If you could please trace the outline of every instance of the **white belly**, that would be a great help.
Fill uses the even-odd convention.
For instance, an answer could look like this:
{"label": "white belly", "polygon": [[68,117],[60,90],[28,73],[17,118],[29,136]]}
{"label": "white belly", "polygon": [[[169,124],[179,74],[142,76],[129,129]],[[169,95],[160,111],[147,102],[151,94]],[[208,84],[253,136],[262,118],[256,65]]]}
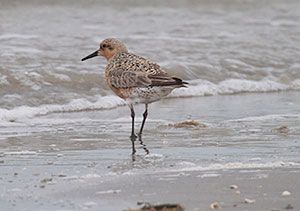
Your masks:
{"label": "white belly", "polygon": [[134,88],[130,97],[128,100],[132,103],[146,103],[146,104],[154,102],[159,100],[165,97],[169,94],[170,94],[174,87],[170,87],[166,86],[167,87],[154,87],[138,88]]}

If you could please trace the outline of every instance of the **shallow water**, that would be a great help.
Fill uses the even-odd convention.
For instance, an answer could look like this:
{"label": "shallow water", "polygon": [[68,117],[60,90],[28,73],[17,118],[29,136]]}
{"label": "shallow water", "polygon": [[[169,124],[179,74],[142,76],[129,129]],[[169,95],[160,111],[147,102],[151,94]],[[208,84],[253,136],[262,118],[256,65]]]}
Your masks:
{"label": "shallow water", "polygon": [[[288,203],[298,207],[300,154],[300,121],[299,92],[259,93],[164,100],[150,106],[149,120],[146,124],[143,140],[150,152],[147,156],[137,142],[138,153],[133,162],[131,154],[131,145],[129,139],[130,125],[129,109],[125,106],[110,110],[85,112],[61,113],[35,117],[15,122],[3,123],[0,128],[1,139],[0,144],[0,205],[7,209],[17,209],[25,208],[29,210],[43,209],[62,210],[100,210],[121,210],[135,207],[138,201],[158,203],[174,202],[181,203],[189,210],[208,210],[209,204],[220,199],[224,210],[232,210],[233,204],[239,204],[237,210],[257,210],[263,207],[267,210],[284,207]],[[173,128],[172,124],[189,119],[199,121],[208,127],[193,127]],[[242,195],[235,194],[228,187],[234,184],[241,186]],[[280,194],[284,189],[292,192],[291,197],[282,198]],[[243,197],[257,200],[253,205],[245,205]],[[143,106],[138,104],[136,113],[141,116]],[[141,122],[141,118],[137,118],[137,126]],[[158,193],[165,193],[161,197]]]}
{"label": "shallow water", "polygon": [[[144,133],[143,140],[153,154],[157,154],[185,159],[198,161],[203,165],[207,159],[207,165],[214,163],[216,158],[220,158],[222,163],[246,162],[252,159],[259,158],[258,163],[271,162],[298,162],[300,129],[299,92],[287,92],[285,93],[272,93],[216,96],[201,98],[167,99],[151,105],[149,109],[149,116]],[[116,109],[101,111],[66,113],[60,113],[26,119],[21,122],[2,123],[0,128],[1,138],[0,147],[4,153],[12,151],[27,151],[36,153],[57,152],[68,150],[112,150],[109,157],[122,156],[126,157],[130,152],[131,145],[129,139],[129,133],[131,129],[131,121],[128,108],[124,106]],[[198,121],[207,127],[191,126],[176,128],[172,124],[185,120],[193,120]],[[136,108],[136,129],[141,122],[141,114],[144,106],[139,104]],[[144,152],[137,142],[138,153],[143,156]]]}
{"label": "shallow water", "polygon": [[300,5],[298,1],[265,1],[227,1],[223,3],[206,1],[174,1],[164,4],[155,1],[151,3],[130,1],[126,2],[111,1],[107,2],[84,1],[70,2],[51,1],[51,3],[30,1],[2,1],[0,11],[0,64],[0,107],[0,120],[14,121],[17,115],[20,118],[61,111],[91,110],[116,107],[124,103],[116,98],[102,98],[112,94],[107,88],[102,78],[102,74],[106,61],[100,58],[83,62],[79,60],[96,49],[101,40],[108,37],[116,37],[124,41],[131,51],[156,61],[169,71],[189,81],[192,85],[187,89],[180,89],[172,93],[173,97],[197,96],[238,93],[243,92],[260,92],[296,89],[300,89],[300,17],[299,13]]}

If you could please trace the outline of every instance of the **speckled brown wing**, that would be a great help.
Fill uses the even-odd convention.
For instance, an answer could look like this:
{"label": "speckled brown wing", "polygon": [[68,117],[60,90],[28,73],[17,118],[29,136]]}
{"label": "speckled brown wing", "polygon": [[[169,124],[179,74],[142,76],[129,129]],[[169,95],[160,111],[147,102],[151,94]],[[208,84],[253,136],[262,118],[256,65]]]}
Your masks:
{"label": "speckled brown wing", "polygon": [[178,78],[169,76],[166,72],[161,69],[159,65],[136,55],[127,53],[121,55],[113,61],[113,65],[109,68],[108,75],[109,82],[113,87],[118,88],[146,87],[152,86],[172,86],[179,87],[184,86],[185,82]]}
{"label": "speckled brown wing", "polygon": [[142,72],[125,70],[123,69],[117,69],[112,71],[111,70],[109,77],[109,81],[112,86],[116,88],[124,88],[141,87],[145,87],[150,85],[151,84],[151,80],[146,76],[148,75]]}

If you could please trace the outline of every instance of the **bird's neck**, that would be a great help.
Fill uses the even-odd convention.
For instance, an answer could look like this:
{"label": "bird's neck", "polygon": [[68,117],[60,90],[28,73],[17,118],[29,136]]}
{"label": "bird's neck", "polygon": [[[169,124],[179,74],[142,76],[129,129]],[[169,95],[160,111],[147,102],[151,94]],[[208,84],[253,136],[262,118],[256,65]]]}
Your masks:
{"label": "bird's neck", "polygon": [[109,62],[116,58],[118,58],[122,53],[126,53],[122,51],[121,51],[119,52],[118,52],[114,54],[109,57],[106,57],[107,61]]}

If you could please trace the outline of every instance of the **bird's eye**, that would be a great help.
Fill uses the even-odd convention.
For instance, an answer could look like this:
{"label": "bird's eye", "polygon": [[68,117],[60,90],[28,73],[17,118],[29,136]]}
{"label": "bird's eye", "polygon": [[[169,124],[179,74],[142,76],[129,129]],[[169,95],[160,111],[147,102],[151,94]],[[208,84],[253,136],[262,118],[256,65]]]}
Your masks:
{"label": "bird's eye", "polygon": [[108,46],[105,44],[103,44],[102,47],[105,48]]}

